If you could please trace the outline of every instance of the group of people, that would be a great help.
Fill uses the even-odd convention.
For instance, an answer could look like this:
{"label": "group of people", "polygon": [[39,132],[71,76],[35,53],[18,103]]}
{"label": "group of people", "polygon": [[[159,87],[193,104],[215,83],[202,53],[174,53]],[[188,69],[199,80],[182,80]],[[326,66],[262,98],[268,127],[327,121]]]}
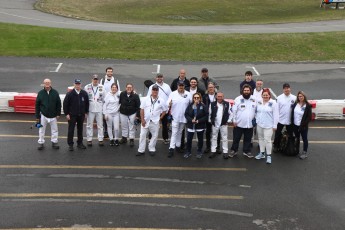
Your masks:
{"label": "group of people", "polygon": [[[201,158],[205,153],[210,158],[214,158],[217,154],[222,154],[224,159],[232,158],[237,155],[240,141],[243,135],[243,155],[249,158],[266,159],[266,163],[272,163],[271,151],[278,151],[284,125],[290,137],[295,135],[299,143],[301,135],[303,142],[303,150],[299,155],[299,159],[305,159],[308,155],[308,124],[311,119],[311,107],[304,92],[299,91],[296,96],[291,93],[291,89],[288,83],[283,84],[283,92],[275,101],[271,97],[271,91],[267,88],[263,88],[263,79],[252,80],[253,75],[251,71],[245,72],[245,79],[240,85],[240,95],[235,98],[233,106],[224,99],[224,95],[214,79],[208,76],[208,68],[202,68],[200,78],[193,77],[188,80],[184,69],[180,69],[179,76],[169,85],[164,82],[164,76],[160,72],[156,76],[156,82],[149,87],[147,96],[140,99],[134,91],[133,83],[127,83],[125,90],[121,92],[119,82],[113,75],[113,69],[108,67],[104,78],[100,79],[97,74],[92,76],[91,83],[81,89],[81,80],[76,79],[72,90],[66,94],[63,103],[63,110],[68,122],[68,134],[67,141],[70,151],[74,150],[74,143],[73,139],[75,127],[77,123],[77,147],[81,149],[87,149],[83,142],[83,121],[87,119],[86,126],[87,146],[92,147],[94,121],[96,120],[98,145],[103,146],[105,137],[109,137],[110,146],[116,146],[127,143],[129,138],[130,147],[134,146],[136,127],[140,125],[140,132],[137,156],[145,155],[147,140],[149,137],[148,150],[151,156],[155,156],[157,139],[161,123],[163,143],[169,145],[168,154],[169,158],[173,157],[175,152],[183,153],[185,158],[192,157],[192,142],[195,133],[197,138],[196,158]],[[38,94],[36,101],[36,119],[42,126],[39,130],[38,150],[42,150],[44,146],[44,137],[46,125],[51,124],[51,139],[53,149],[59,149],[57,120],[61,114],[61,102],[58,92],[52,88],[50,79],[44,79],[44,88]],[[253,139],[257,132],[260,151],[257,155],[252,154]],[[228,126],[233,123],[233,142],[229,152],[228,148]],[[169,123],[171,123],[171,136],[169,141]],[[204,137],[206,138],[206,147],[203,151]],[[271,140],[275,130],[275,135],[273,145]]]}

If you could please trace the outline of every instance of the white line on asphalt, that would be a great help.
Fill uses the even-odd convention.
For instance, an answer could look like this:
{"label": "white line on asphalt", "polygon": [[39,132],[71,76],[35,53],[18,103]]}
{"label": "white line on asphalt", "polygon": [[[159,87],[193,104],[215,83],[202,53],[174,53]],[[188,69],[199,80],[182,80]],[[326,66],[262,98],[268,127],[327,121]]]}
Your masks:
{"label": "white line on asphalt", "polygon": [[246,66],[246,68],[252,68],[258,77],[259,75],[260,77],[260,74],[256,69],[254,66]]}
{"label": "white line on asphalt", "polygon": [[58,72],[61,67],[63,63],[54,63],[58,65],[56,69],[52,71],[48,71],[51,72]]}
{"label": "white line on asphalt", "polygon": [[135,205],[139,206],[160,207],[175,208],[184,209],[188,209],[206,212],[218,213],[246,217],[252,217],[253,215],[254,214],[242,212],[230,210],[225,210],[215,209],[196,207],[181,205],[169,204],[159,203],[137,202],[126,201],[112,200],[95,200],[73,199],[64,199],[48,198],[50,199],[44,198],[38,198],[36,199],[0,199],[0,201],[5,202],[46,202],[50,203],[54,202],[69,203],[91,203],[112,204]]}
{"label": "white line on asphalt", "polygon": [[153,66],[157,66],[156,72],[152,72],[152,74],[156,74],[160,73],[160,64],[153,64]]}
{"label": "white line on asphalt", "polygon": [[345,69],[345,67],[340,67],[341,69]]}

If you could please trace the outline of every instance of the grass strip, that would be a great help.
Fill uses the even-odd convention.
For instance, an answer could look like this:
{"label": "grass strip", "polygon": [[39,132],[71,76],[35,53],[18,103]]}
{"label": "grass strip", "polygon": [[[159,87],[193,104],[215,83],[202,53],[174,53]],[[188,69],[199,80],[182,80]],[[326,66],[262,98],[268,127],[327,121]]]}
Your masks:
{"label": "grass strip", "polygon": [[218,61],[241,62],[265,62],[280,61],[284,62],[301,61],[344,61],[345,52],[343,48],[345,32],[310,33],[288,34],[216,34],[167,34],[121,33],[50,28],[31,26],[0,23],[0,48],[2,56],[58,57],[63,58],[103,58],[137,60],[169,60],[192,61]]}

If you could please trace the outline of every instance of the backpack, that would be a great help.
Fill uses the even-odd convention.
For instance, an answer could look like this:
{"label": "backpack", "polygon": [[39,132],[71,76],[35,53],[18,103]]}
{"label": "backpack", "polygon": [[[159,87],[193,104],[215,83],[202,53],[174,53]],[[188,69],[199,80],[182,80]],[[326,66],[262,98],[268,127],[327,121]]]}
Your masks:
{"label": "backpack", "polygon": [[295,156],[299,154],[299,143],[294,136],[290,137],[287,132],[288,131],[284,131],[282,134],[279,150],[279,151],[285,155],[290,156]]}

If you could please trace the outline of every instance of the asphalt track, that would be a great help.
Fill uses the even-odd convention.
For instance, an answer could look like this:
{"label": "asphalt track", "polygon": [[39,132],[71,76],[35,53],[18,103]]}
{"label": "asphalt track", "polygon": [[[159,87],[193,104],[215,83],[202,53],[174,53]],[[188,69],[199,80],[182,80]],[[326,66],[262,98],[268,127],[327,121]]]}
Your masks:
{"label": "asphalt track", "polygon": [[[0,22],[50,27],[89,30],[94,30],[120,32],[158,33],[212,33],[216,34],[223,33],[295,33],[318,32],[345,31],[345,20],[339,20],[312,22],[276,24],[258,25],[226,25],[204,26],[172,26],[142,25],[120,24],[96,22],[81,20],[70,18],[62,17],[41,12],[33,9],[34,0],[0,0]],[[316,8],[320,1],[315,1],[315,6]]]}

